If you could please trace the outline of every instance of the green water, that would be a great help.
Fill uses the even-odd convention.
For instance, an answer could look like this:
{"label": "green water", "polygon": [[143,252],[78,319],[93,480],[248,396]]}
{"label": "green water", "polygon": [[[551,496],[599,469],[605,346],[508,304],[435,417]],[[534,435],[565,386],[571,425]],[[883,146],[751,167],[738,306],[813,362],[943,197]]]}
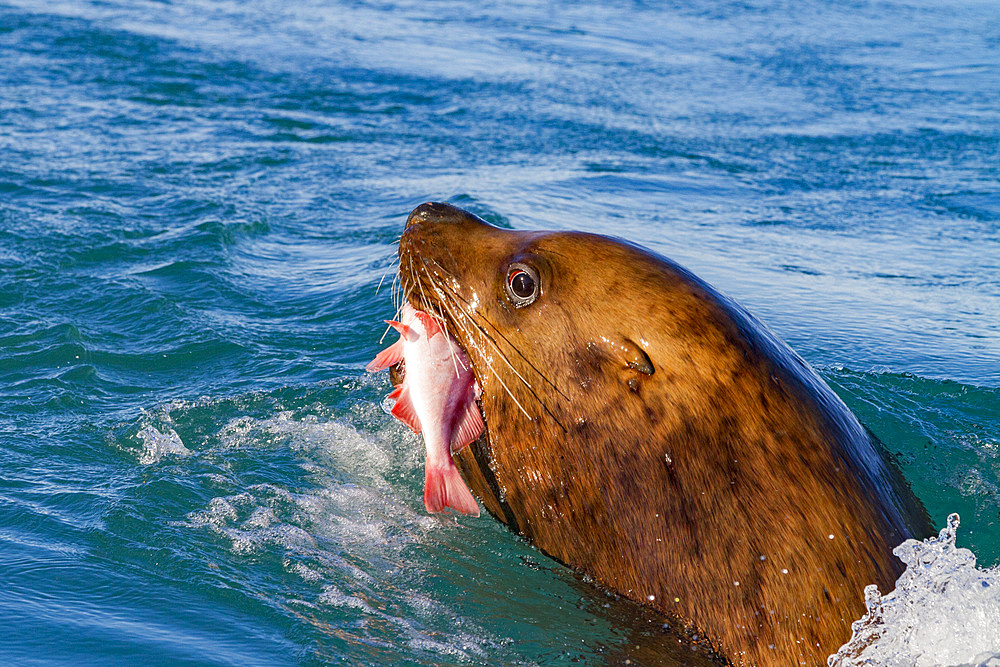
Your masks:
{"label": "green water", "polygon": [[963,516],[959,538],[987,566],[1000,560],[1000,24],[990,3],[925,4],[643,4],[233,3],[177,2],[0,3],[0,637],[0,661],[13,664],[603,664],[649,622],[514,537],[492,518],[427,517],[422,505],[422,443],[380,408],[389,381],[363,373],[392,310],[387,289],[396,240],[408,210],[428,199],[446,200],[518,229],[579,229],[620,235],[670,256],[744,304],[811,362],[893,453],[939,527],[949,511]]}

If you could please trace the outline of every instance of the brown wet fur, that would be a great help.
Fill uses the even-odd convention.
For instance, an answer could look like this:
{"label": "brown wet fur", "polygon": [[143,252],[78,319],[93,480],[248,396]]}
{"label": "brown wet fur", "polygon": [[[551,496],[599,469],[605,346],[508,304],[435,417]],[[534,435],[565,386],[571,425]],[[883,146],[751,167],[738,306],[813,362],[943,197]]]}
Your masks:
{"label": "brown wet fur", "polygon": [[[651,607],[704,636],[734,665],[820,665],[851,636],[850,624],[864,613],[863,588],[870,583],[890,591],[902,569],[891,549],[907,538],[930,534],[924,510],[845,405],[799,357],[743,309],[671,261],[625,241],[583,233],[520,232],[500,229],[447,204],[424,204],[412,213],[399,245],[402,283],[413,305],[441,316],[468,354],[483,392],[480,403],[488,434],[456,456],[464,478],[489,511],[554,558],[586,574],[611,591]],[[508,265],[515,260],[535,267],[543,289],[535,303],[515,309],[503,288]]]}

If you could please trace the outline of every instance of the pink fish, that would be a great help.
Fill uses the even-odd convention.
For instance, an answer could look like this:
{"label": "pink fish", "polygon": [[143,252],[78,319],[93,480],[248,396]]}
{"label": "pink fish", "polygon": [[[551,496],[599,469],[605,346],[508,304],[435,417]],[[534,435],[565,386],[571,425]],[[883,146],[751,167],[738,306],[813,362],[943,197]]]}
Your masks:
{"label": "pink fish", "polygon": [[400,321],[386,321],[401,335],[398,341],[378,354],[366,369],[376,373],[403,360],[405,369],[404,380],[388,396],[396,401],[391,413],[417,433],[422,433],[426,448],[424,501],[428,512],[440,512],[449,507],[463,514],[479,516],[479,507],[452,460],[452,452],[459,451],[477,438],[485,428],[475,401],[479,391],[469,360],[453,338],[444,332],[438,322],[429,314],[407,304],[401,310]]}

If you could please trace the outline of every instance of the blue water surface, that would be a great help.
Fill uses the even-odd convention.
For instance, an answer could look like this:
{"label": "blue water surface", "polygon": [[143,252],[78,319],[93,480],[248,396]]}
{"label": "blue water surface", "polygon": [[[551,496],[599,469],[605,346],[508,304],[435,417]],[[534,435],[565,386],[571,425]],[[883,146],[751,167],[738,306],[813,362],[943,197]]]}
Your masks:
{"label": "blue water surface", "polygon": [[387,290],[396,240],[408,211],[424,200],[446,200],[516,229],[579,229],[623,236],[675,259],[748,307],[805,357],[895,454],[938,527],[950,511],[962,514],[960,541],[989,566],[1000,561],[1000,18],[995,2],[503,2],[76,1],[0,3],[0,662],[46,664],[599,664],[634,632],[629,610],[522,542],[490,518],[428,517],[422,507],[422,443],[379,407],[389,381],[363,373],[392,310]]}

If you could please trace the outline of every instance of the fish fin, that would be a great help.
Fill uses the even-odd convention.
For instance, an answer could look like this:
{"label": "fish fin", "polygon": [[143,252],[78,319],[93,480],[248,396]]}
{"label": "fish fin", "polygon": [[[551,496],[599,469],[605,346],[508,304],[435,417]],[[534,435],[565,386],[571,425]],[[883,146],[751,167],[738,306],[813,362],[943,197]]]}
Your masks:
{"label": "fish fin", "polygon": [[438,321],[428,313],[424,311],[417,311],[416,316],[421,322],[423,325],[428,339],[432,338],[442,330]]}
{"label": "fish fin", "polygon": [[397,363],[403,359],[403,341],[400,339],[376,355],[375,359],[366,366],[367,372],[377,372],[389,367]]}
{"label": "fish fin", "polygon": [[394,389],[390,393],[387,398],[392,399],[398,399],[403,391],[404,387],[403,383],[394,387]]}
{"label": "fish fin", "polygon": [[470,400],[458,422],[457,427],[453,430],[450,447],[452,453],[456,453],[460,451],[478,438],[484,430],[485,426],[479,411],[474,401]]}
{"label": "fish fin", "polygon": [[460,513],[476,517],[480,515],[479,507],[474,497],[462,478],[456,466],[449,461],[449,465],[445,467],[440,467],[425,465],[425,492],[424,497],[426,511],[433,513],[442,512],[448,507]]}
{"label": "fish fin", "polygon": [[408,426],[415,433],[421,433],[421,425],[409,395],[408,387],[404,385],[399,394],[395,405],[390,412],[395,417]]}
{"label": "fish fin", "polygon": [[392,320],[385,320],[384,322],[394,329],[404,338],[409,338],[410,330],[411,330],[409,326],[398,321]]}

